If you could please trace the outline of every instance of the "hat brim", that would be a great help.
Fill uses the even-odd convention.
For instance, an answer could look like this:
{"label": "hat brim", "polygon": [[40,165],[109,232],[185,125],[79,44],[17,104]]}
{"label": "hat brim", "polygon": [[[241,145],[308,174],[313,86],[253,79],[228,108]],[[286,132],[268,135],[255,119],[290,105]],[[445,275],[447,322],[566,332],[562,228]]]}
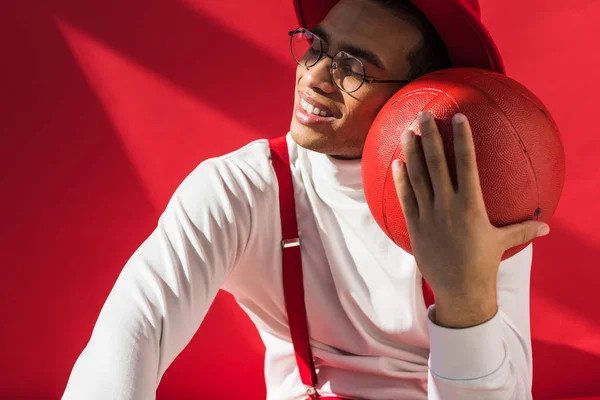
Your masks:
{"label": "hat brim", "polygon": [[[472,11],[460,0],[410,0],[419,9],[435,28],[445,44],[450,56],[452,67],[477,68],[495,71],[504,74],[505,70],[503,61],[499,51],[489,32],[482,23],[476,11]],[[300,26],[310,29],[322,20],[339,0],[294,0],[295,10]]]}

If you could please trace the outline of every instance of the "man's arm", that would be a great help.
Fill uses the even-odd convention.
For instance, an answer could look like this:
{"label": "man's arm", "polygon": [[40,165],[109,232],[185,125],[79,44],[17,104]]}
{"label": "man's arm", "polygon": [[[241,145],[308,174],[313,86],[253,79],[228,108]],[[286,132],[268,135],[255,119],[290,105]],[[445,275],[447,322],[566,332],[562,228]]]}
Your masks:
{"label": "man's arm", "polygon": [[100,313],[89,342],[74,365],[62,400],[96,400],[154,399],[157,387],[165,370],[193,337],[225,278],[242,255],[250,233],[250,211],[247,198],[225,160],[215,159],[202,162],[178,187],[161,217],[157,227],[126,263]]}
{"label": "man's arm", "polygon": [[435,121],[429,110],[419,113],[420,142],[411,130],[404,131],[401,139],[406,158],[406,163],[396,160],[392,165],[397,194],[405,216],[415,258],[420,271],[434,292],[436,305],[429,309],[430,331],[430,399],[531,399],[531,355],[528,322],[528,298],[531,249],[502,263],[501,258],[507,250],[529,243],[536,238],[549,234],[549,226],[539,221],[530,220],[498,228],[492,224],[487,214],[477,168],[474,142],[470,126],[464,114],[456,114],[453,118],[453,139],[456,173],[456,186],[452,180],[444,151],[444,144]]}
{"label": "man's arm", "polygon": [[532,252],[532,244],[519,253],[501,263],[497,281],[497,291],[498,311],[491,319],[473,327],[454,329],[440,326],[435,323],[435,305],[429,308],[430,357],[430,368],[428,384],[429,400],[477,399],[520,400],[531,399],[532,371],[532,361],[529,310],[529,289]]}

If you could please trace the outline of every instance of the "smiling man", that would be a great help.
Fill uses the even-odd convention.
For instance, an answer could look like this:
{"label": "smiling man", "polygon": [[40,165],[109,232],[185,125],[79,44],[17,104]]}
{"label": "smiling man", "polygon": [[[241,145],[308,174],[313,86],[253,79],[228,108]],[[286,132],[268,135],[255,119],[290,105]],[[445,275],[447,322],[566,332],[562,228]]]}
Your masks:
{"label": "smiling man", "polygon": [[[369,2],[339,2],[322,22],[310,31],[310,40],[314,40],[313,48],[305,55],[306,46],[301,46],[307,34],[300,28],[292,37],[292,54],[302,67],[315,63],[321,54],[328,54],[330,58],[341,51],[336,60],[327,60],[307,68],[298,68],[296,75],[296,110],[291,125],[291,133],[295,142],[305,148],[340,158],[360,158],[367,133],[372,122],[383,105],[402,85],[427,72],[450,66],[447,53],[432,27],[423,19],[419,17],[418,10],[408,2],[402,2],[374,0]],[[311,113],[302,112],[306,103],[322,110],[327,110],[331,117],[320,118]],[[364,84],[360,78],[345,73],[345,69],[359,75],[364,71],[378,81]],[[347,86],[353,80],[355,86],[348,88],[339,87],[344,81]],[[331,65],[339,67],[330,76]],[[422,52],[431,56],[422,60]]]}
{"label": "smiling man", "polygon": [[[368,129],[381,107],[401,86],[423,74],[451,66],[485,68],[503,72],[501,57],[478,17],[478,3],[455,0],[295,0],[302,27],[290,33],[291,56],[297,61],[295,100],[290,132],[277,140],[257,140],[232,153],[202,162],[178,187],[154,231],[127,262],[104,305],[89,342],[73,368],[63,399],[152,399],[166,369],[194,335],[220,288],[230,291],[256,325],[266,346],[265,375],[269,399],[478,399],[519,400],[531,398],[532,364],[529,325],[529,276],[533,246],[500,263],[504,250],[548,233],[547,225],[531,221],[504,228],[493,227],[487,218],[479,184],[471,132],[466,118],[458,113],[453,122],[458,188],[452,186],[437,127],[425,109],[419,116],[422,138],[407,130],[402,136],[407,163],[394,162],[396,188],[408,223],[414,257],[396,246],[379,228],[366,205],[361,176],[361,155]],[[435,305],[428,300],[427,286],[435,293]],[[281,220],[272,216],[279,209]]]}

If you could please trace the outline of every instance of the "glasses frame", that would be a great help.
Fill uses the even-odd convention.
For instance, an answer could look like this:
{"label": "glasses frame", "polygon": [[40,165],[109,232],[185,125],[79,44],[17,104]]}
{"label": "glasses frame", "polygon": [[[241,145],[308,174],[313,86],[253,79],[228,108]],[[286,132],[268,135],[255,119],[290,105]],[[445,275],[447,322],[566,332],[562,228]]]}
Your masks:
{"label": "glasses frame", "polygon": [[[359,90],[365,82],[369,83],[398,84],[403,84],[405,85],[413,81],[407,80],[393,80],[379,79],[367,75],[365,67],[360,59],[344,51],[340,50],[333,56],[323,51],[322,43],[326,43],[323,39],[306,28],[298,28],[293,31],[288,32],[290,39],[290,50],[294,59],[298,65],[307,69],[307,70],[316,65],[325,57],[331,59],[331,62],[329,70],[331,78],[337,87],[345,93],[353,93]],[[363,77],[359,86],[355,89],[350,91],[343,88],[338,84],[334,76],[334,70],[337,69],[337,65],[333,60],[342,53],[351,56],[359,62],[362,68],[362,73]],[[320,49],[319,50],[320,53],[315,62],[309,65],[301,63],[294,54],[293,47],[293,38],[296,33],[308,33],[319,40]]]}

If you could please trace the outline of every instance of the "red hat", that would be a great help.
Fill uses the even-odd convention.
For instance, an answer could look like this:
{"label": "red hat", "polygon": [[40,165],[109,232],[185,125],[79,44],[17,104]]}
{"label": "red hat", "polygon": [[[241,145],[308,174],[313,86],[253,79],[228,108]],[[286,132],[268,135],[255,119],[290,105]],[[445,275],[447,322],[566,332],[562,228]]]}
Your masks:
{"label": "red hat", "polygon": [[[479,0],[410,0],[419,9],[435,28],[445,44],[449,53],[451,61],[453,67],[480,68],[505,73],[504,66],[500,53],[490,34],[481,21]],[[310,29],[320,22],[339,0],[294,0],[295,10],[300,26]]]}

